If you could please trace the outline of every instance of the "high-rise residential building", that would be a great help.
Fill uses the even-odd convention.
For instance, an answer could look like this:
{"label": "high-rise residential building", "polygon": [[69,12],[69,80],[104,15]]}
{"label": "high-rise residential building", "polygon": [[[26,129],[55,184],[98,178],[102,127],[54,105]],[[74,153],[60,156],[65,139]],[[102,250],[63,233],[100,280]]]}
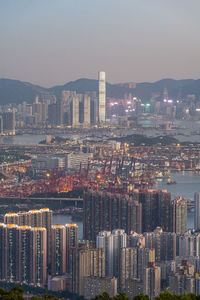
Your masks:
{"label": "high-rise residential building", "polygon": [[170,231],[170,212],[171,194],[169,193],[165,190],[147,190],[147,191],[135,193],[135,197],[139,198],[139,201],[142,205],[142,232],[149,232],[153,231],[156,227],[160,226],[162,227],[164,231]]}
{"label": "high-rise residential building", "polygon": [[90,110],[91,115],[90,116],[91,125],[96,125],[98,122],[98,100],[96,96],[97,95],[91,95]]}
{"label": "high-rise residential building", "polygon": [[140,246],[145,247],[145,237],[141,234],[136,233],[138,232],[131,231],[129,235],[128,236],[128,246],[131,247],[136,247],[142,245]]}
{"label": "high-rise residential building", "polygon": [[112,231],[113,241],[113,276],[115,277],[119,277],[120,271],[120,252],[121,248],[127,247],[127,235],[123,229],[115,229]]}
{"label": "high-rise residential building", "polygon": [[[14,221],[14,224],[18,224],[20,226],[30,225],[29,224],[29,217],[28,212],[24,211],[21,211],[16,214],[17,216],[18,222],[16,223]],[[8,223],[6,222],[5,221],[4,219],[4,222],[5,223]]]}
{"label": "high-rise residential building", "polygon": [[17,224],[18,226],[19,222],[19,217],[17,213],[6,213],[4,216],[4,223],[7,224]]}
{"label": "high-rise residential building", "polygon": [[3,124],[3,133],[9,135],[15,135],[15,112],[13,111],[5,112],[2,114]]}
{"label": "high-rise residential building", "polygon": [[155,262],[155,249],[152,249],[139,247],[137,249],[137,278],[144,280],[144,269],[149,265],[147,264],[151,263]]}
{"label": "high-rise residential building", "polygon": [[112,233],[108,231],[103,231],[98,234],[96,240],[96,244],[97,248],[100,248],[105,249],[106,269],[106,276],[113,277],[113,276],[118,277],[120,272],[120,252],[121,248],[127,247],[127,235],[124,230],[120,229],[116,229],[112,231]]}
{"label": "high-rise residential building", "polygon": [[[197,283],[199,283],[199,276],[198,274],[194,274],[194,266],[191,266],[187,260],[182,260],[181,264],[177,266],[176,271],[175,273],[171,273],[169,276],[169,290],[177,295],[182,295],[185,291],[187,292],[196,293],[195,288],[195,283]],[[198,279],[198,281],[196,282],[195,281],[195,279]]]}
{"label": "high-rise residential building", "polygon": [[31,239],[31,235],[30,233],[31,227],[27,226],[18,226],[17,230],[18,232],[18,244],[19,248],[17,252],[18,256],[18,260],[17,277],[18,281],[21,282],[27,283],[31,283],[31,271],[30,265],[31,259],[32,259],[30,255],[31,251],[30,252]]}
{"label": "high-rise residential building", "polygon": [[48,208],[44,208],[37,210],[38,209],[31,210],[27,212],[9,213],[7,213],[4,217],[4,223],[7,224],[16,224],[20,226],[25,225],[33,227],[43,227],[47,229],[47,238],[48,248],[47,246],[48,252],[48,262],[50,265],[51,261],[51,256],[50,258],[51,250],[51,231],[53,212]]}
{"label": "high-rise residential building", "polygon": [[144,288],[143,293],[149,295],[150,299],[153,299],[160,294],[161,290],[161,271],[160,267],[156,266],[154,262],[153,263],[149,263],[148,268],[147,266],[144,270]]}
{"label": "high-rise residential building", "polygon": [[3,134],[3,118],[0,114],[0,134]]}
{"label": "high-rise residential building", "polygon": [[181,233],[181,234],[187,231],[187,200],[182,198],[183,197],[179,197],[172,201],[171,206],[171,230],[172,232]]}
{"label": "high-rise residential building", "polygon": [[48,106],[47,102],[42,102],[42,111],[41,120],[44,124],[47,120],[48,116]]}
{"label": "high-rise residential building", "polygon": [[41,210],[34,209],[33,210],[29,210],[27,214],[28,214],[28,224],[25,224],[30,226],[33,227],[42,227],[42,215],[40,211]]}
{"label": "high-rise residential building", "polygon": [[65,226],[59,225],[53,225],[51,231],[51,271],[52,275],[61,275],[65,273],[66,271],[66,230]]}
{"label": "high-rise residential building", "polygon": [[77,94],[73,99],[73,102],[72,100],[70,108],[71,112],[71,118],[72,126],[75,127],[76,127],[80,125],[79,118],[80,120],[79,113],[80,97],[79,98]]}
{"label": "high-rise residential building", "polygon": [[47,230],[51,230],[53,213],[49,208],[44,208],[40,209],[35,209],[27,211],[21,211],[17,213],[8,213],[4,215],[4,223],[7,224],[14,224],[21,225],[19,226],[25,225],[33,227],[43,227],[47,229]]}
{"label": "high-rise residential building", "polygon": [[200,230],[200,192],[196,192],[194,195],[194,214],[195,212],[194,221],[194,227],[196,230]]}
{"label": "high-rise residential building", "polygon": [[[17,224],[8,224],[0,223],[0,279],[15,282],[31,284],[37,286],[45,286],[47,282],[47,271],[53,275],[57,276],[69,272],[67,277],[69,289],[73,292],[79,292],[79,258],[78,237],[78,227],[76,224],[56,225],[52,225],[52,211],[47,208],[37,210],[33,210],[26,212],[20,212],[15,214],[9,213],[3,217],[6,222],[12,221]],[[91,271],[88,275],[97,276],[105,276],[105,251],[101,249],[94,249],[90,257],[93,262],[91,265]],[[82,269],[84,269],[84,261],[82,261]],[[48,259],[48,253],[52,253],[49,255],[50,261]],[[68,266],[66,263],[68,259]],[[47,270],[47,263],[49,265]]]}
{"label": "high-rise residential building", "polygon": [[97,249],[80,249],[77,261],[78,271],[78,279],[79,295],[84,295],[85,289],[85,278],[89,276],[101,277],[105,277],[106,276],[105,267],[105,249],[101,249],[95,248]]}
{"label": "high-rise residential building", "polygon": [[47,232],[46,228],[38,227],[34,227],[36,228],[31,228],[30,232],[31,236],[30,253],[31,258],[30,262],[31,276],[31,283],[38,286],[43,286],[46,284],[47,278]]}
{"label": "high-rise residential building", "polygon": [[4,235],[5,241],[4,243],[5,247],[4,253],[5,265],[5,271],[4,278],[8,281],[15,282],[13,281],[18,281],[18,275],[17,277],[18,269],[18,248],[19,244],[18,233],[17,228],[19,227],[15,224],[7,224],[5,228],[5,237]]}
{"label": "high-rise residential building", "polygon": [[39,98],[38,95],[35,99],[35,101],[32,105],[32,111],[34,118],[35,124],[41,123],[42,121],[42,104],[43,103],[39,102]]}
{"label": "high-rise residential building", "polygon": [[109,231],[118,228],[124,229],[126,233],[130,233],[132,231],[141,232],[141,228],[142,218],[141,219],[142,208],[141,204],[130,196],[121,194],[104,192],[97,192],[89,191],[84,194],[84,219],[83,223],[84,231],[84,239],[89,240],[95,241],[96,237],[99,232],[104,230]]}
{"label": "high-rise residential building", "polygon": [[127,247],[128,248],[121,248],[120,255],[120,267],[119,278],[119,285],[120,291],[125,291],[127,287],[126,282],[134,278],[140,279],[138,280],[143,282],[144,278],[144,271],[146,267],[148,267],[148,263],[153,263],[155,260],[155,249],[151,249],[139,247],[135,247],[131,248]]}
{"label": "high-rise residential building", "polygon": [[47,253],[48,263],[52,262],[51,261],[51,233],[52,223],[53,215],[53,211],[48,208],[42,208],[41,210],[40,208],[41,217],[42,227],[46,228],[47,232]]}
{"label": "high-rise residential building", "polygon": [[126,294],[129,298],[130,299],[134,299],[132,298],[143,293],[143,285],[144,287],[142,280],[141,280],[138,278],[130,278],[132,279],[127,279],[125,283],[125,290]]}
{"label": "high-rise residential building", "polygon": [[5,255],[5,251],[6,247],[5,249],[6,244],[5,233],[5,229],[6,225],[4,223],[0,223],[0,280],[4,280],[5,278],[5,270],[6,266]]}
{"label": "high-rise residential building", "polygon": [[69,249],[73,247],[77,247],[78,245],[78,228],[77,224],[73,223],[70,223],[65,225],[66,231],[66,241],[67,249]]}
{"label": "high-rise residential building", "polygon": [[31,284],[40,286],[44,286],[46,284],[47,268],[47,257],[46,253],[47,249],[46,230],[45,228],[32,228],[28,226],[19,226],[15,224],[0,224],[0,233],[1,241],[0,252],[1,256],[0,261],[0,278],[12,282],[17,282]]}
{"label": "high-rise residential building", "polygon": [[48,107],[48,123],[53,126],[62,126],[63,124],[63,117],[64,113],[63,108],[63,104],[62,100],[60,100],[55,103],[49,104]]}
{"label": "high-rise residential building", "polygon": [[148,248],[154,248],[155,250],[155,260],[158,262],[169,260],[174,260],[176,256],[176,234],[172,232],[163,232],[162,228],[161,227],[157,227],[153,232],[144,233],[145,242],[145,246]]}
{"label": "high-rise residential building", "polygon": [[88,95],[84,95],[84,113],[83,120],[84,118],[83,122],[85,126],[90,126],[91,122],[91,100],[89,96]]}
{"label": "high-rise residential building", "polygon": [[99,87],[99,122],[101,123],[106,121],[106,76],[105,72],[101,71],[98,73]]}
{"label": "high-rise residential building", "polygon": [[119,280],[118,284],[121,292],[126,290],[126,281],[132,278],[137,278],[137,248],[130,248],[126,247],[128,248],[121,248],[120,253],[120,267]]}
{"label": "high-rise residential building", "polygon": [[113,277],[113,278],[104,277],[100,277],[88,276],[90,277],[85,277],[84,281],[85,285],[84,292],[84,298],[87,299],[91,299],[95,298],[96,295],[99,295],[103,293],[104,292],[106,292],[112,297],[116,296],[117,292],[117,278]]}
{"label": "high-rise residential building", "polygon": [[111,232],[109,231],[100,231],[96,238],[96,247],[99,248],[105,249],[105,270],[106,276],[112,276],[113,274],[113,236]]}
{"label": "high-rise residential building", "polygon": [[76,250],[78,246],[78,228],[77,224],[73,223],[69,224],[67,224],[65,225],[66,239],[66,268],[67,272],[71,274],[73,270],[73,262],[76,263],[74,260],[74,250],[76,253]]}
{"label": "high-rise residential building", "polygon": [[198,233],[193,233],[190,231],[188,231],[183,234],[177,234],[177,249],[176,254],[177,256],[186,257],[200,257],[200,234]]}
{"label": "high-rise residential building", "polygon": [[200,287],[200,278],[198,273],[197,273],[194,275],[190,275],[186,273],[183,273],[179,271],[174,274],[170,274],[169,277],[169,291],[174,293],[177,295],[181,295],[184,293],[192,293],[198,295],[199,295]]}
{"label": "high-rise residential building", "polygon": [[62,94],[63,107],[64,117],[63,123],[66,125],[70,125],[73,127],[77,127],[94,125],[98,123],[98,108],[97,101],[96,92],[87,92],[83,94],[79,94],[75,92],[69,91],[63,91]]}

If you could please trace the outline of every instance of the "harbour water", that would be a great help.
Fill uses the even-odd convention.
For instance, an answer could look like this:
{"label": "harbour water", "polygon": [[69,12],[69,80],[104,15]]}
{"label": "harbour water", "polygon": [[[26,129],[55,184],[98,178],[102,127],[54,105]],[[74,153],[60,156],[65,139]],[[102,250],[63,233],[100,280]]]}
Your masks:
{"label": "harbour water", "polygon": [[[115,134],[124,135],[132,134],[136,133],[139,134],[143,134],[149,136],[170,135],[175,137],[180,141],[200,142],[200,121],[182,120],[169,121],[163,120],[158,120],[154,119],[142,119],[138,122],[141,127],[136,130],[131,129],[122,129],[116,130]],[[8,136],[0,136],[0,144],[11,144],[32,145],[36,145],[41,141],[45,139],[45,134],[22,134],[24,135]],[[73,133],[69,132],[68,134],[60,134],[56,133],[51,135],[56,136],[60,136],[69,138],[74,137],[83,138],[89,135],[88,133]],[[159,124],[165,124],[170,122],[172,125],[172,130],[166,131],[159,128]],[[100,139],[104,135],[100,132],[96,132],[96,133]]]}
{"label": "harbour water", "polygon": [[[200,192],[200,172],[196,173],[189,171],[185,171],[187,172],[172,172],[170,173],[170,177],[171,181],[176,181],[176,184],[167,185],[167,179],[165,179],[158,181],[154,188],[159,189],[167,189],[172,195],[172,199],[176,198],[177,196],[181,196],[186,199],[192,201],[194,200],[194,193],[196,192]],[[194,212],[193,210],[188,212],[187,225],[188,229],[194,227]]]}
{"label": "harbour water", "polygon": [[64,225],[70,223],[76,223],[78,226],[78,236],[79,240],[82,240],[83,236],[83,222],[81,221],[72,221],[71,216],[67,214],[57,214],[55,215],[54,213],[53,218],[53,224],[56,225]]}
{"label": "harbour water", "polygon": [[[167,185],[167,180],[165,179],[158,181],[156,185],[154,185],[154,189],[166,189],[172,193],[172,199],[180,195],[181,196],[189,200],[193,200],[195,192],[200,191],[200,173],[186,172],[177,172],[170,174],[171,180],[177,182],[177,184],[171,185]],[[173,130],[168,132],[168,134],[172,135],[181,141],[185,140],[193,142],[200,142],[200,121],[190,122],[192,121],[175,121],[173,124],[174,127],[178,127],[180,129]],[[8,144],[35,145],[46,138],[44,134],[25,134],[23,135],[14,136],[6,137],[0,137],[0,143]],[[162,132],[156,128],[158,122],[155,120],[142,120],[140,123],[147,128],[143,131],[140,130],[136,132],[150,136],[163,135],[167,133]],[[69,215],[55,215],[53,220],[54,224],[64,224],[72,222]],[[193,228],[194,220],[194,212],[188,212],[188,228]],[[77,224],[79,227],[79,239],[82,239],[83,233],[83,226],[82,222],[78,221]],[[123,130],[122,134],[131,134],[135,132],[128,130]],[[68,135],[63,135],[60,136],[69,137]],[[164,123],[163,121],[159,121],[159,123]]]}
{"label": "harbour water", "polygon": [[[157,184],[153,187],[156,189],[165,189],[172,193],[172,199],[173,199],[178,196],[181,196],[188,200],[193,200],[194,198],[194,193],[200,191],[200,173],[186,172],[171,172],[170,175],[171,180],[176,180],[177,184],[168,185],[167,183],[167,179],[165,179],[157,181]],[[59,214],[61,215],[54,215],[53,219],[53,223],[55,224],[59,224],[63,225],[67,223],[72,223],[71,216],[69,215]],[[187,224],[188,229],[189,229],[193,228],[194,224],[194,211],[189,211],[188,213]],[[83,236],[83,225],[82,221],[77,221],[77,224],[79,228],[78,234],[80,240]]]}

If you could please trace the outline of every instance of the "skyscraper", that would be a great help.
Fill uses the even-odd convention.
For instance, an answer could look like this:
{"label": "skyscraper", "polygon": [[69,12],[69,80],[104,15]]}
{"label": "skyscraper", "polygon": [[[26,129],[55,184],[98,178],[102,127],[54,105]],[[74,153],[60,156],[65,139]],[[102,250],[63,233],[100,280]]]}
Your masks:
{"label": "skyscraper", "polygon": [[0,280],[5,279],[5,269],[6,265],[5,258],[5,229],[6,225],[4,223],[0,223]]}
{"label": "skyscraper", "polygon": [[13,135],[15,135],[15,112],[13,111],[11,112],[5,112],[2,114],[3,122],[3,130],[4,134]]}
{"label": "skyscraper", "polygon": [[147,267],[149,263],[151,263],[155,262],[155,249],[152,249],[139,247],[138,249],[137,247],[137,278],[141,278],[139,279],[144,280],[144,271],[145,267]]}
{"label": "skyscraper", "polygon": [[17,274],[17,278],[19,282],[31,283],[31,279],[30,272],[31,274],[30,264],[32,257],[31,259],[30,253],[31,253],[30,249],[31,239],[31,235],[30,233],[31,227],[27,226],[18,226],[17,230],[18,232],[18,242],[19,248],[17,252],[18,254],[18,259]]}
{"label": "skyscraper", "polygon": [[91,122],[91,100],[89,96],[88,95],[84,95],[84,104],[83,102],[84,108],[84,125],[89,126],[90,126]]}
{"label": "skyscraper", "polygon": [[84,220],[83,224],[84,232],[84,239],[89,240],[95,241],[97,236],[100,231],[104,230],[111,231],[114,229],[119,228],[124,229],[127,234],[131,231],[141,232],[141,204],[130,196],[121,194],[104,192],[99,192],[87,191],[84,196]]}
{"label": "skyscraper", "polygon": [[182,198],[183,197],[177,197],[176,199],[172,201],[171,206],[171,231],[174,232],[178,233],[182,233],[186,232],[187,228],[187,200]]}
{"label": "skyscraper", "polygon": [[5,273],[4,275],[6,280],[11,282],[16,281],[18,280],[17,276],[18,266],[18,248],[19,242],[17,228],[18,230],[18,225],[14,224],[7,224],[5,228],[5,243],[4,241],[5,248],[4,252],[5,266]]}
{"label": "skyscraper", "polygon": [[154,230],[157,226],[162,226],[163,230],[166,231],[170,231],[170,212],[171,194],[169,193],[165,190],[149,190],[145,192],[142,191],[137,194],[135,196],[139,197],[139,201],[142,205],[142,232],[150,232]]}
{"label": "skyscraper", "polygon": [[145,268],[144,273],[144,288],[143,293],[149,295],[150,299],[153,299],[160,294],[161,288],[161,269],[154,264],[156,263],[149,263],[148,267]]}
{"label": "skyscraper", "polygon": [[109,231],[102,231],[97,235],[96,242],[96,247],[99,248],[105,249],[105,268],[106,276],[112,276],[113,272],[113,236],[111,232]]}
{"label": "skyscraper", "polygon": [[130,279],[131,278],[137,278],[137,249],[136,247],[134,248],[121,248],[120,255],[120,272],[119,281],[120,291],[125,291],[126,285],[126,281]]}
{"label": "skyscraper", "polygon": [[60,100],[55,103],[49,104],[48,107],[48,122],[53,126],[62,126],[63,124],[63,115],[64,113],[63,108],[63,104],[62,100]]}
{"label": "skyscraper", "polygon": [[98,75],[99,83],[99,122],[101,123],[106,121],[106,77],[105,72],[101,71],[100,71]]}
{"label": "skyscraper", "polygon": [[52,225],[53,211],[48,208],[43,208],[38,211],[40,211],[41,217],[42,227],[46,228],[47,232],[47,253],[48,263],[52,262],[51,261],[51,229]]}
{"label": "skyscraper", "polygon": [[46,284],[47,274],[47,233],[46,228],[38,227],[34,228],[31,228],[30,231],[31,236],[30,251],[30,255],[32,259],[30,260],[31,278],[31,283],[38,286],[43,286]]}
{"label": "skyscraper", "polygon": [[127,235],[124,230],[120,229],[116,229],[112,231],[112,233],[108,231],[103,231],[98,234],[96,240],[97,248],[100,248],[105,249],[106,269],[106,276],[113,277],[113,276],[117,277],[119,276],[120,254],[120,249],[126,247],[127,247]]}
{"label": "skyscraper", "polygon": [[47,268],[47,255],[46,253],[47,249],[46,228],[32,228],[28,226],[19,226],[15,224],[0,224],[0,236],[1,240],[0,247],[0,278],[12,282],[17,282],[31,284],[40,286],[44,286],[46,284]]}
{"label": "skyscraper", "polygon": [[6,213],[4,216],[4,223],[7,224],[17,224],[18,226],[19,222],[19,217],[17,213]]}
{"label": "skyscraper", "polygon": [[66,230],[65,226],[59,225],[54,225],[53,227],[52,225],[51,236],[51,273],[54,275],[61,275],[66,272]]}
{"label": "skyscraper", "polygon": [[31,210],[27,212],[28,216],[28,224],[25,224],[30,226],[33,227],[42,227],[42,216],[40,210],[34,209],[32,210]]}
{"label": "skyscraper", "polygon": [[74,250],[77,249],[78,245],[78,228],[77,224],[73,223],[71,223],[65,225],[66,235],[66,271],[71,274],[74,267],[73,264],[74,261],[76,263],[73,258],[74,254]]}
{"label": "skyscraper", "polygon": [[195,214],[194,223],[194,227],[197,231],[198,230],[200,229],[200,192],[196,192],[194,195],[194,202],[195,208],[194,210]]}
{"label": "skyscraper", "polygon": [[158,262],[169,260],[174,260],[176,255],[176,234],[172,232],[163,232],[162,228],[161,227],[157,227],[153,232],[144,233],[145,241],[145,247],[150,248],[154,248],[155,250],[155,260]]}
{"label": "skyscraper", "polygon": [[85,281],[85,277],[92,276],[101,277],[105,277],[105,249],[81,249],[83,250],[79,250],[78,260],[78,279],[79,295],[84,295]]}
{"label": "skyscraper", "polygon": [[177,256],[188,257],[199,257],[200,255],[200,234],[198,233],[193,233],[190,231],[188,231],[183,234],[177,234]]}

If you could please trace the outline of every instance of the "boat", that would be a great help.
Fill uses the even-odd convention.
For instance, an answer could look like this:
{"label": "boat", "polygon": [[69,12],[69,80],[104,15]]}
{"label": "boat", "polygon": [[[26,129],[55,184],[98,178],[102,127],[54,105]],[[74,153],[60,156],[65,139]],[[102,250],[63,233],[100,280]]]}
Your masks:
{"label": "boat", "polygon": [[175,181],[168,181],[167,183],[168,185],[177,184],[177,182]]}

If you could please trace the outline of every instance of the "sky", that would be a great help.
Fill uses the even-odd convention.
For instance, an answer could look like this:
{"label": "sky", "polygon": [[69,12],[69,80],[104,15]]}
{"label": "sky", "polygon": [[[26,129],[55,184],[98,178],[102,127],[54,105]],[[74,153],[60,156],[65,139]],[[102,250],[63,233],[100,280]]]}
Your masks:
{"label": "sky", "polygon": [[80,78],[91,78],[96,79],[98,71],[102,70],[106,72],[107,81],[111,83],[155,81],[164,78],[182,79],[187,78],[200,78],[200,40],[199,36],[200,20],[199,16],[200,6],[200,0],[0,0],[0,78],[7,78],[25,81],[47,87],[58,85]]}

